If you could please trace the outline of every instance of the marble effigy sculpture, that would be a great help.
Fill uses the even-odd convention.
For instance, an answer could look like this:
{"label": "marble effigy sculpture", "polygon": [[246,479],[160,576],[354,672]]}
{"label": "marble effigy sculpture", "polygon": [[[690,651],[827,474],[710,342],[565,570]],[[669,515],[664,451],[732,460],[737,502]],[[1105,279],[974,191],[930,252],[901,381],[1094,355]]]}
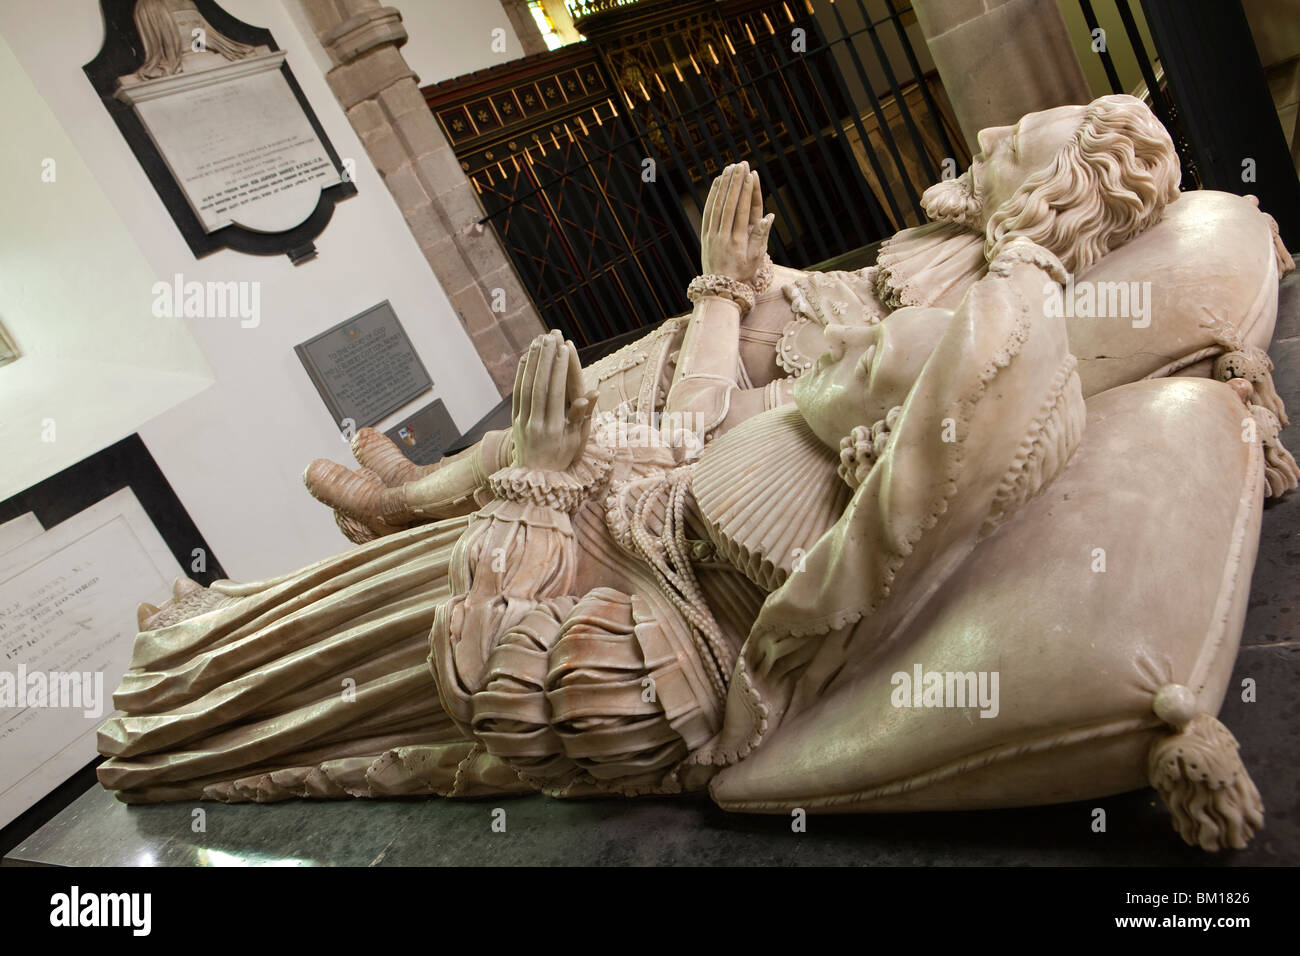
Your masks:
{"label": "marble effigy sculpture", "polygon": [[100,781],[128,802],[545,793],[558,797],[707,791],[727,810],[774,813],[968,809],[1064,802],[1155,786],[1183,838],[1208,850],[1242,846],[1262,824],[1262,804],[1219,712],[1242,629],[1264,498],[1295,487],[1298,469],[1277,438],[1286,420],[1264,351],[1273,332],[1279,276],[1293,268],[1272,221],[1249,200],[1215,192],[1178,193],[1178,162],[1167,133],[1138,99],[1114,96],[1026,116],[1016,126],[984,130],[970,171],[925,192],[930,224],[894,235],[870,269],[817,275],[770,264],[758,176],[738,163],[714,182],[702,223],[703,274],[689,286],[694,309],[585,370],[557,333],[539,337],[518,366],[510,428],[431,468],[416,468],[374,430],[356,436],[357,470],[316,461],[305,478],[357,547],[287,576],[248,584],[181,582],[165,607],[142,606],[134,656],[100,736]]}

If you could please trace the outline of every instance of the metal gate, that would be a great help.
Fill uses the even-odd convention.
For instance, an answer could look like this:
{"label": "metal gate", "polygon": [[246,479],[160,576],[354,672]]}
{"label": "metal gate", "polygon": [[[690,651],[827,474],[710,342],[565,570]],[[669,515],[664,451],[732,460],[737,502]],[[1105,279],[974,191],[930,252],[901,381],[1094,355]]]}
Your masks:
{"label": "metal gate", "polygon": [[[1261,207],[1275,217],[1288,247],[1300,246],[1300,182],[1271,98],[1245,13],[1239,0],[1120,0],[1077,0],[1093,41],[1091,49],[1099,57],[1111,92],[1128,92],[1146,99],[1172,137],[1182,164],[1182,189],[1207,188],[1258,196]],[[1136,61],[1142,84],[1126,89],[1113,55],[1121,42]],[[1121,24],[1121,34],[1097,42],[1101,19]],[[1150,32],[1149,44],[1143,34],[1143,25]]]}
{"label": "metal gate", "polygon": [[685,286],[699,270],[698,222],[711,180],[726,163],[746,159],[760,172],[769,210],[777,215],[770,246],[774,260],[799,267],[822,262],[924,221],[918,198],[927,185],[964,168],[970,160],[923,44],[914,45],[911,7],[889,0],[774,0],[715,2],[580,0],[571,4],[588,41],[425,89],[425,94],[483,201],[485,218],[498,232],[544,320],[583,347],[686,311]]}

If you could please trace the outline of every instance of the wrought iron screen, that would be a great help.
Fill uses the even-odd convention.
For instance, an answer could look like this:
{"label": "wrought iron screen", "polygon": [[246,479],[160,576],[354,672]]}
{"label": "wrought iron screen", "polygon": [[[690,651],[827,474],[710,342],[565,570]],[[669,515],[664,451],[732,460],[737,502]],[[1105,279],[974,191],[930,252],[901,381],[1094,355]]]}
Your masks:
{"label": "wrought iron screen", "polygon": [[768,210],[777,214],[770,249],[775,260],[800,267],[830,259],[924,220],[918,199],[926,186],[965,167],[970,159],[925,50],[912,44],[910,7],[888,0],[830,3],[805,0],[733,0],[722,2],[591,2],[572,3],[586,42],[426,88],[425,95],[483,201],[486,223],[496,229],[545,321],[583,347],[686,311],[685,286],[700,269],[696,228],[712,178],[729,162],[747,159],[761,173]]}

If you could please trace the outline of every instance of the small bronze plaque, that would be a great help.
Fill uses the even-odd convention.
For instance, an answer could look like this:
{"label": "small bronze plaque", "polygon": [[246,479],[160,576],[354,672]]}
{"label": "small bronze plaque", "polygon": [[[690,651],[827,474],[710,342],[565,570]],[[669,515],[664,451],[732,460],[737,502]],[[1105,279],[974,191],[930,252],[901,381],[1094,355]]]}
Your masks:
{"label": "small bronze plaque", "polygon": [[341,429],[350,424],[355,428],[370,426],[432,387],[431,379],[390,305],[386,301],[296,346],[295,350],[334,419]]}
{"label": "small bronze plaque", "polygon": [[437,399],[386,432],[387,437],[394,442],[411,461],[418,465],[433,464],[442,457],[446,449],[456,442],[460,434],[441,399]]}

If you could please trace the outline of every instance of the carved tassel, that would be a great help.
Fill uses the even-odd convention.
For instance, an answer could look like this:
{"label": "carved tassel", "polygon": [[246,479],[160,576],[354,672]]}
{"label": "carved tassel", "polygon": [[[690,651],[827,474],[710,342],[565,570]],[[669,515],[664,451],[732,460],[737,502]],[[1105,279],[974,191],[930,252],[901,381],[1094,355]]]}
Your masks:
{"label": "carved tassel", "polygon": [[1258,348],[1250,347],[1239,350],[1228,351],[1216,359],[1213,368],[1214,377],[1219,381],[1228,382],[1233,379],[1240,378],[1250,382],[1254,392],[1254,403],[1265,407],[1276,417],[1283,427],[1288,427],[1289,421],[1284,404],[1274,385],[1271,375],[1274,366],[1266,352]]}
{"label": "carved tassel", "polygon": [[1280,440],[1281,426],[1276,416],[1268,409],[1260,405],[1249,405],[1249,411],[1256,424],[1265,455],[1265,479],[1267,496],[1276,498],[1300,485],[1300,468],[1292,455]]}
{"label": "carved tassel", "polygon": [[1300,484],[1300,468],[1291,453],[1276,439],[1264,442],[1268,497],[1278,497]]}
{"label": "carved tassel", "polygon": [[1148,778],[1171,812],[1175,828],[1186,842],[1214,853],[1224,848],[1242,849],[1263,824],[1263,807],[1259,793],[1239,757],[1238,743],[1229,730],[1211,714],[1198,712],[1194,693],[1183,685],[1167,684],[1158,691],[1153,710],[1177,732],[1153,744],[1148,756]]}

